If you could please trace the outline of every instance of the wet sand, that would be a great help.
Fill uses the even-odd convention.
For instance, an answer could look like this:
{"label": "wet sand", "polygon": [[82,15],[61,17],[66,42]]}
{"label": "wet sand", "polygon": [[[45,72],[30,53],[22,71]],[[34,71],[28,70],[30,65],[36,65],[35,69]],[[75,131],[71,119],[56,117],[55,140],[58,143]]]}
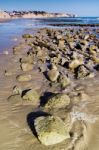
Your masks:
{"label": "wet sand", "polygon": [[[32,80],[27,82],[18,82],[16,78],[19,75],[23,73],[23,71],[21,67],[20,66],[20,58],[24,58],[25,57],[27,52],[31,49],[30,42],[31,44],[31,38],[26,38],[22,44],[22,48],[20,53],[16,54],[16,55],[11,52],[7,55],[1,54],[0,57],[0,127],[1,131],[0,138],[0,149],[5,150],[39,150],[37,149],[45,150],[43,149],[50,150],[98,150],[99,148],[99,133],[98,135],[99,129],[99,73],[95,71],[95,77],[91,78],[77,79],[72,78],[71,81],[72,82],[71,86],[65,89],[60,89],[62,88],[58,87],[58,83],[55,83],[50,86],[51,82],[47,79],[45,77],[44,73],[42,73],[42,69],[47,69],[41,67],[41,64],[44,65],[44,63],[38,62],[38,64],[34,64],[33,70],[28,71],[24,72],[27,74],[31,74],[32,76]],[[74,144],[72,138],[64,141],[59,144],[49,146],[45,146],[41,144],[37,138],[33,133],[31,129],[31,123],[33,123],[33,119],[35,114],[43,109],[38,106],[41,104],[37,103],[36,105],[27,104],[29,103],[23,101],[18,103],[12,101],[8,101],[8,97],[12,95],[13,95],[13,87],[15,86],[20,87],[23,91],[27,89],[34,89],[38,91],[38,92],[41,96],[46,92],[56,93],[61,92],[70,93],[75,92],[73,88],[79,85],[84,87],[84,92],[89,96],[88,100],[81,101],[72,106],[72,109],[68,111],[73,115],[75,114],[74,112],[81,114],[81,115],[76,119],[81,121],[84,126],[83,136],[78,138],[77,140],[74,140]],[[64,109],[60,111],[62,112],[57,112],[57,115],[63,116],[67,114],[64,114]],[[8,71],[8,75],[6,77],[5,73],[5,69],[6,70]],[[83,113],[87,115],[83,117]],[[39,64],[41,68],[38,67]],[[26,45],[28,44],[29,46]]]}

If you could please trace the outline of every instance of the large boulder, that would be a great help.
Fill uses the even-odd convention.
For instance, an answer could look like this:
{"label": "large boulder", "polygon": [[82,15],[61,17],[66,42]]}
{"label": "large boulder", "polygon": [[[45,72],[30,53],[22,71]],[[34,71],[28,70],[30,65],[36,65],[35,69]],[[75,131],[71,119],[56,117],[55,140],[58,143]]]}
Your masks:
{"label": "large boulder", "polygon": [[63,121],[58,117],[49,116],[45,117],[41,116],[43,117],[39,117],[35,119],[34,123],[35,127],[38,137],[38,138],[42,144],[47,145],[45,146],[56,144],[61,142],[68,138],[69,138],[69,134]]}

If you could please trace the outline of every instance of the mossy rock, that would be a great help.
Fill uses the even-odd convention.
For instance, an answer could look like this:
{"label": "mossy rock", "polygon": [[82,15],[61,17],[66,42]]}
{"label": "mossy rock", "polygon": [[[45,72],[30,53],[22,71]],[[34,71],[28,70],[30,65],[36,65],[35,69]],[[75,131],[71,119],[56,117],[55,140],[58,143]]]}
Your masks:
{"label": "mossy rock", "polygon": [[47,103],[45,104],[44,108],[47,109],[51,110],[56,109],[64,108],[68,106],[69,106],[70,102],[70,97],[66,94],[59,94],[61,93],[57,94],[56,95],[49,98]]}
{"label": "mossy rock", "polygon": [[43,117],[39,117],[35,119],[34,123],[38,138],[42,144],[47,146],[49,145],[53,145],[61,142],[68,138],[69,138],[69,134],[67,130],[63,121],[58,117],[49,116],[45,117],[41,116]]}
{"label": "mossy rock", "polygon": [[21,37],[26,38],[32,38],[34,37],[30,34],[25,34]]}
{"label": "mossy rock", "polygon": [[[28,102],[29,102],[34,105],[38,104],[39,102],[40,94],[39,96],[38,92],[33,89],[32,89],[28,91],[22,96],[22,97],[24,101],[25,103],[25,101]],[[24,91],[23,92],[24,94]]]}

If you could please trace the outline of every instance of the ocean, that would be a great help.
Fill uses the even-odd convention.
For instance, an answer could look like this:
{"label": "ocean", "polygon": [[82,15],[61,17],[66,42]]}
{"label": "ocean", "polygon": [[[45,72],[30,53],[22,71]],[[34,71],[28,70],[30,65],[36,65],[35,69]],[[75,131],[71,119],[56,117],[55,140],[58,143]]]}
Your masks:
{"label": "ocean", "polygon": [[[63,25],[67,25],[65,26],[68,27],[71,25],[75,26],[76,24],[76,26],[80,24],[82,25],[86,24],[91,25],[99,25],[99,17],[84,17],[68,18],[64,17],[62,18],[52,18],[36,19],[15,19],[11,20],[1,23],[0,24],[0,52],[1,52],[6,49],[11,47],[15,42],[16,44],[16,42],[20,35],[21,35],[27,31],[31,29],[38,28],[49,27],[53,28],[51,27],[58,27],[59,24],[59,27],[63,27]],[[98,26],[97,28],[99,28]]]}

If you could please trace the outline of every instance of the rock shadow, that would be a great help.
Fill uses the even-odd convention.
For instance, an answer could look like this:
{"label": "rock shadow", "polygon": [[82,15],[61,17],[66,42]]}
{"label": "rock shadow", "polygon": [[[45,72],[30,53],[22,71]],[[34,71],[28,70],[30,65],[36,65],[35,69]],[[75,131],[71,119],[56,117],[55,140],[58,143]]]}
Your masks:
{"label": "rock shadow", "polygon": [[40,106],[42,107],[43,106],[48,102],[49,98],[55,95],[55,93],[49,92],[45,92],[43,96],[40,97]]}
{"label": "rock shadow", "polygon": [[36,118],[43,116],[49,116],[49,114],[45,112],[41,111],[36,111],[38,112],[32,112],[27,115],[27,121],[28,125],[30,128],[33,134],[33,135],[37,137],[37,131],[36,133],[34,122]]}

